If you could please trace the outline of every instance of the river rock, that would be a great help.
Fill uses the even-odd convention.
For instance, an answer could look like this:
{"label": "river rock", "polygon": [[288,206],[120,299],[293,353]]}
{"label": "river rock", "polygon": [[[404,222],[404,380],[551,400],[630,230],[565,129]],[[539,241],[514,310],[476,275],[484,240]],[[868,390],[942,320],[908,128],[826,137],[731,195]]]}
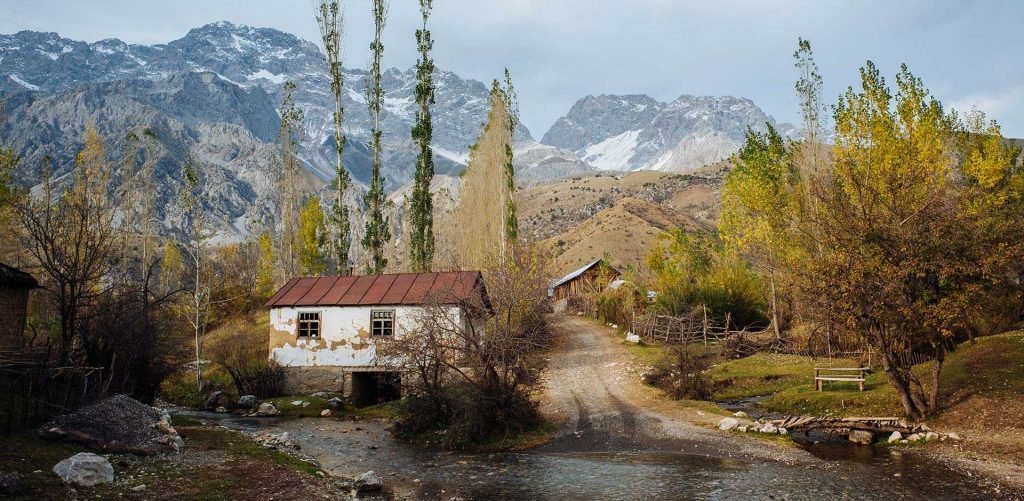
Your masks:
{"label": "river rock", "polygon": [[640,336],[631,332],[630,332],[626,334],[626,341],[634,344],[638,344],[642,341],[641,340]]}
{"label": "river rock", "polygon": [[278,413],[278,411],[274,405],[268,402],[260,403],[257,413],[258,416],[276,416]]}
{"label": "river rock", "polygon": [[923,436],[919,433],[915,433],[910,435],[905,439],[909,442],[916,442],[922,440]]}
{"label": "river rock", "polygon": [[380,477],[375,472],[371,470],[360,475],[354,482],[354,489],[358,492],[365,492],[378,491],[382,489],[382,482]]}
{"label": "river rock", "polygon": [[312,393],[308,396],[315,398],[321,398],[326,399],[330,398],[330,394],[328,392],[324,391],[320,391]]}
{"label": "river rock", "polygon": [[932,442],[937,440],[941,437],[937,433],[930,431],[926,433],[924,437],[927,442]]}
{"label": "river rock", "polygon": [[772,434],[777,433],[778,429],[774,424],[770,423],[765,423],[761,427],[759,432],[764,433]]}
{"label": "river rock", "polygon": [[961,436],[956,433],[949,433],[945,436],[949,439],[955,441],[960,441],[962,440]]}
{"label": "river rock", "polygon": [[64,482],[82,486],[91,486],[103,483],[111,483],[114,479],[114,470],[109,461],[101,456],[90,453],[79,453],[54,465],[53,470]]}
{"label": "river rock", "polygon": [[748,414],[742,411],[738,411],[733,414],[734,417],[739,418],[748,418]]}
{"label": "river rock", "polygon": [[858,444],[865,445],[869,445],[874,441],[874,436],[872,432],[864,430],[851,430],[848,437],[848,441]]}
{"label": "river rock", "polygon": [[325,409],[320,412],[321,417],[330,417],[331,415],[331,410],[329,409]]}
{"label": "river rock", "polygon": [[344,401],[338,397],[334,397],[326,401],[326,405],[333,410],[340,410],[344,408]]}
{"label": "river rock", "polygon": [[219,390],[211,392],[205,400],[203,405],[205,410],[213,410],[220,406],[220,402],[223,397],[224,392]]}
{"label": "river rock", "polygon": [[725,431],[731,430],[737,427],[739,423],[737,419],[731,417],[727,417],[720,420],[718,424],[718,429]]}
{"label": "river rock", "polygon": [[788,435],[788,430],[785,428],[780,427],[777,432],[781,435]]}
{"label": "river rock", "polygon": [[258,398],[254,395],[245,395],[240,397],[237,403],[237,407],[245,409],[250,409],[254,407],[258,404]]}
{"label": "river rock", "polygon": [[902,441],[903,437],[902,433],[898,431],[894,431],[889,437],[887,440],[888,444],[898,443],[901,439]]}
{"label": "river rock", "polygon": [[20,491],[22,478],[20,474],[16,472],[12,472],[6,474],[0,475],[0,495],[5,496],[12,496],[16,494]]}
{"label": "river rock", "polygon": [[738,425],[737,430],[741,432],[746,433],[749,431],[749,427],[747,426],[739,426]]}

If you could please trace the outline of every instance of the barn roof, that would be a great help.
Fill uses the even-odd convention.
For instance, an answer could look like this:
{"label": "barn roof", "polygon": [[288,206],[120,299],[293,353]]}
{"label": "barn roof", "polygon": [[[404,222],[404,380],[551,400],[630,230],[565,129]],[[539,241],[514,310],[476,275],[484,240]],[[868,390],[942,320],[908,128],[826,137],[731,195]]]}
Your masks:
{"label": "barn roof", "polygon": [[293,278],[264,304],[270,308],[314,306],[352,306],[419,305],[435,303],[448,304],[457,304],[474,298],[474,294],[483,294],[485,307],[490,308],[481,273],[477,271],[460,271],[456,272],[410,273],[360,276],[334,276]]}
{"label": "barn roof", "polygon": [[35,278],[29,274],[0,262],[0,284],[4,285],[29,288],[33,288],[38,287],[38,283]]}
{"label": "barn roof", "polygon": [[[550,284],[548,288],[552,289],[571,281],[587,272],[589,270],[602,263],[603,259],[597,259],[555,281]],[[605,265],[610,269],[618,273],[613,267]]]}

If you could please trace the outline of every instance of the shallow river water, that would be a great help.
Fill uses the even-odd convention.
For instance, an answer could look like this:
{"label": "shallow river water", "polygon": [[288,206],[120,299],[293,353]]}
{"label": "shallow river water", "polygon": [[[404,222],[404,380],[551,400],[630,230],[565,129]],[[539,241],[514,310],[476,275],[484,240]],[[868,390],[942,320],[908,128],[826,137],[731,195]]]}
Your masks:
{"label": "shallow river water", "polygon": [[980,477],[961,472],[916,453],[832,443],[802,445],[814,456],[794,464],[705,456],[699,444],[672,440],[631,444],[620,441],[583,440],[570,434],[536,450],[522,453],[478,454],[444,452],[419,448],[391,439],[382,422],[324,419],[219,418],[221,425],[238,430],[265,430],[275,433],[286,432],[301,445],[303,452],[317,458],[327,472],[353,477],[371,469],[381,475],[392,497],[418,499],[752,499],[1024,499],[1024,493],[1007,491]]}

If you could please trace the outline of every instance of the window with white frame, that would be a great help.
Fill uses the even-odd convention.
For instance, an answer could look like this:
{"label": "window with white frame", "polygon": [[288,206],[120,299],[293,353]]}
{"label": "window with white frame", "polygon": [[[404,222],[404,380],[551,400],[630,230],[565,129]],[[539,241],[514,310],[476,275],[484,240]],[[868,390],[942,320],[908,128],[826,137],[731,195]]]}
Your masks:
{"label": "window with white frame", "polygon": [[321,317],[320,312],[299,312],[298,331],[298,336],[315,338],[320,337],[321,331]]}
{"label": "window with white frame", "polygon": [[371,332],[372,336],[392,336],[394,333],[394,310],[371,310]]}

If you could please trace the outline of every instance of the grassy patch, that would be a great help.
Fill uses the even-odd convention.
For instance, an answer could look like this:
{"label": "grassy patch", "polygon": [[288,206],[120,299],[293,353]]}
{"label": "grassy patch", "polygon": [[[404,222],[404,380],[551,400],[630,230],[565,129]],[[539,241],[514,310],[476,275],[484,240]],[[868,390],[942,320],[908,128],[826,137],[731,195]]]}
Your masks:
{"label": "grassy patch", "polygon": [[382,419],[395,420],[401,417],[404,408],[401,400],[376,405],[358,408],[356,407],[347,407],[346,412],[358,417],[370,419]]}
{"label": "grassy patch", "polygon": [[304,396],[298,397],[281,397],[269,399],[265,401],[271,403],[278,411],[280,416],[285,417],[320,417],[322,411],[328,408],[325,398]]}
{"label": "grassy patch", "polygon": [[556,436],[558,429],[558,425],[545,421],[535,428],[519,433],[496,437],[490,440],[473,445],[470,450],[477,452],[522,451],[543,445],[549,442]]}
{"label": "grassy patch", "polygon": [[[765,409],[790,414],[810,414],[828,416],[902,416],[902,408],[894,391],[883,372],[877,369],[865,379],[865,392],[859,392],[855,383],[826,382],[824,392],[815,391],[812,368],[828,366],[854,366],[852,360],[828,360],[790,355],[758,354],[746,358],[723,363],[711,369],[710,375],[720,386],[715,398],[721,400],[738,399],[763,395],[771,395],[758,404]],[[948,356],[940,377],[940,402],[951,406],[974,395],[1000,399],[1016,399],[1024,395],[1024,332],[1015,332],[977,339],[974,343],[965,343]],[[915,366],[914,371],[926,384],[930,378],[931,362]]]}

